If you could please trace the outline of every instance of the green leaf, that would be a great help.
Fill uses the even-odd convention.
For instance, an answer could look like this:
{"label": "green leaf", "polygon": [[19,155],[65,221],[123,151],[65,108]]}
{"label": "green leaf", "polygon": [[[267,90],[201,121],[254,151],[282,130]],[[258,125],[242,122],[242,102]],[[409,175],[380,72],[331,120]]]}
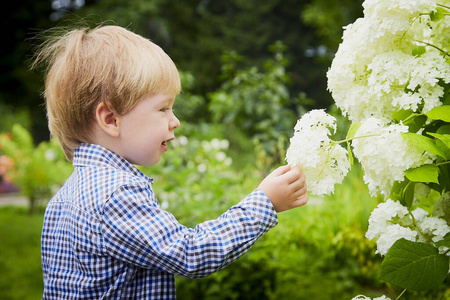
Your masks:
{"label": "green leaf", "polygon": [[410,180],[416,182],[422,182],[427,183],[431,182],[439,184],[438,178],[439,174],[439,167],[433,164],[427,164],[416,168],[407,170],[405,173],[406,177]]}
{"label": "green leaf", "polygon": [[450,233],[447,233],[444,237],[444,239],[435,243],[436,247],[445,247],[450,248]]}
{"label": "green leaf", "polygon": [[418,46],[412,50],[412,55],[415,56],[420,56],[426,52],[426,50],[425,46]]}
{"label": "green leaf", "polygon": [[450,125],[444,125],[440,127],[439,127],[436,132],[436,133],[441,134],[446,134],[450,135]]}
{"label": "green leaf", "polygon": [[360,127],[362,124],[363,123],[356,122],[354,123],[352,123],[349,128],[347,134],[346,139],[350,139],[354,138],[357,131]]}
{"label": "green leaf", "polygon": [[345,143],[347,144],[347,150],[350,163],[352,166],[354,163],[354,159],[350,145],[350,143],[349,142]]}
{"label": "green leaf", "polygon": [[[408,179],[403,180],[405,181],[399,182],[395,181],[391,190],[391,193],[389,197],[393,200],[394,200],[402,202],[402,198],[401,196],[404,192],[404,190],[410,182]],[[402,203],[402,205],[405,205],[407,203]]]}
{"label": "green leaf", "polygon": [[414,200],[414,197],[415,183],[411,182],[407,184],[406,187],[402,192],[401,199],[401,204],[408,207],[409,208],[411,207]]}
{"label": "green leaf", "polygon": [[438,139],[443,142],[446,146],[450,148],[450,135],[448,134],[443,134],[431,133],[427,133],[430,135]]}
{"label": "green leaf", "polygon": [[409,131],[411,132],[415,132],[419,131],[423,127],[427,120],[427,116],[425,115],[416,115],[415,117],[405,122],[404,125],[406,125],[409,127]]}
{"label": "green leaf", "polygon": [[407,110],[401,109],[396,111],[392,114],[392,118],[398,122],[402,122],[403,124],[408,126],[410,132],[416,132],[423,127],[427,119],[426,115],[416,113],[411,110]]}
{"label": "green leaf", "polygon": [[445,14],[449,12],[448,11],[442,8],[439,7],[435,10],[437,11],[432,11],[430,14],[430,20],[435,22],[440,20],[445,17]]}
{"label": "green leaf", "polygon": [[438,249],[430,245],[422,243],[408,241],[402,238],[394,243],[386,255],[381,265],[380,279],[396,286],[410,290],[425,290],[434,289],[442,283],[448,274],[449,266],[449,258],[445,255],[439,254]]}
{"label": "green leaf", "polygon": [[391,190],[389,197],[390,198],[395,201],[399,201],[403,206],[411,207],[412,203],[414,199],[414,191],[415,183],[411,182],[407,177],[404,181],[400,182],[395,181]]}
{"label": "green leaf", "polygon": [[421,149],[440,156],[444,158],[445,158],[445,153],[444,153],[435,145],[431,139],[422,135],[408,132],[409,133],[402,133],[402,135],[405,139]]}
{"label": "green leaf", "polygon": [[[351,124],[347,132],[346,139],[349,140],[353,138],[354,138],[355,134],[362,124],[363,123],[355,122]],[[354,163],[354,158],[351,150],[350,143],[351,142],[347,141],[347,148],[349,159],[352,166]]]}
{"label": "green leaf", "polygon": [[410,116],[414,112],[411,110],[407,110],[401,109],[396,111],[392,114],[392,118],[397,121],[403,121]]}
{"label": "green leaf", "polygon": [[430,118],[434,120],[442,120],[446,122],[450,122],[450,105],[443,105],[445,106],[441,106],[433,108],[433,109],[426,113],[426,115]]}

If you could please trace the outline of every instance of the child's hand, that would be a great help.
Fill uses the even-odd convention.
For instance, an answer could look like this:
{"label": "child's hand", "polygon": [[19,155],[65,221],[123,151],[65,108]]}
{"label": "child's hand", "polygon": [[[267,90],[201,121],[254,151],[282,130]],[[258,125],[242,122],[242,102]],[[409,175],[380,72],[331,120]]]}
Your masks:
{"label": "child's hand", "polygon": [[303,171],[297,166],[291,169],[290,165],[286,165],[278,168],[267,176],[260,184],[258,187],[260,189],[268,196],[277,212],[280,212],[305,205],[308,200],[307,188]]}

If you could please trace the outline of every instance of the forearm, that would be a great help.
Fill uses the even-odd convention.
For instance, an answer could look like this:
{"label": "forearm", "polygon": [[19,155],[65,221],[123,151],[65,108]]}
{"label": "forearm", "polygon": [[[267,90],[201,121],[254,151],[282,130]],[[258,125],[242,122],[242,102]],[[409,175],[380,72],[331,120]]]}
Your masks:
{"label": "forearm", "polygon": [[[188,277],[203,277],[211,274],[223,268],[246,252],[264,233],[277,224],[277,217],[274,209],[270,201],[265,194],[260,191],[256,190],[236,205],[232,207],[215,220],[207,221],[198,225],[193,229],[187,228],[179,224],[172,215],[158,208],[153,208],[147,211],[142,211],[134,215],[132,220],[125,220],[120,227],[110,227],[111,234],[105,236],[106,244],[111,247],[111,253],[119,253],[122,257],[117,258],[144,268],[155,268],[163,271]],[[127,248],[127,251],[113,251],[117,247]],[[129,232],[134,232],[131,238]]]}
{"label": "forearm", "polygon": [[187,244],[185,249],[188,260],[185,267],[181,266],[179,275],[190,277],[201,277],[209,275],[225,267],[248,251],[261,236],[277,224],[277,217],[272,205],[265,195],[260,191],[255,191],[238,204],[231,208],[217,219],[199,224],[196,228],[189,231],[189,235],[186,239]]}

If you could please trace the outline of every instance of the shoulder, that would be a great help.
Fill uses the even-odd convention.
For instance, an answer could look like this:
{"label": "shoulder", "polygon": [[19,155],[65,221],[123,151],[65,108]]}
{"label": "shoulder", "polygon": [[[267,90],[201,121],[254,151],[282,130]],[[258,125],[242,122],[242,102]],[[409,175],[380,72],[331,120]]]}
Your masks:
{"label": "shoulder", "polygon": [[76,206],[81,208],[86,211],[96,212],[102,214],[105,204],[112,198],[133,198],[135,194],[143,194],[139,198],[154,198],[152,187],[152,180],[144,176],[139,176],[130,172],[105,166],[94,166],[75,167],[75,171],[55,197],[57,201],[70,202]]}

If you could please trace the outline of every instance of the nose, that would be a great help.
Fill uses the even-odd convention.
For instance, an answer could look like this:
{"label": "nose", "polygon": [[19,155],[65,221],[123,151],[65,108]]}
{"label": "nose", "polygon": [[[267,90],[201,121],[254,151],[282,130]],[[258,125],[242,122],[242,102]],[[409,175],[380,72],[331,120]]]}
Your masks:
{"label": "nose", "polygon": [[173,114],[173,116],[169,124],[171,130],[174,130],[180,126],[180,122],[178,118]]}

